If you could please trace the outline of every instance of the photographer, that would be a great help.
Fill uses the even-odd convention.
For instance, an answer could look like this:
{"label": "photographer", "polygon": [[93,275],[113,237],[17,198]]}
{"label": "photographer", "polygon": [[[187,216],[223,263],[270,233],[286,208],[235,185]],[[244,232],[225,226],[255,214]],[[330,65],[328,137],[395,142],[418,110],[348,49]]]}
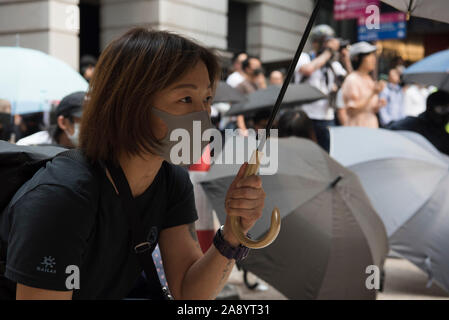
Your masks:
{"label": "photographer", "polygon": [[[258,58],[249,56],[242,64],[242,68],[244,75],[245,80],[235,88],[244,94],[249,94],[254,92],[260,89],[266,89],[266,81],[262,67],[261,61]],[[247,134],[247,129],[243,115],[238,115],[236,122],[237,128],[240,129],[244,136]]]}
{"label": "photographer", "polygon": [[321,91],[330,97],[327,99],[322,99],[312,103],[302,105],[301,108],[313,122],[317,137],[320,145],[326,145],[329,143],[327,135],[323,134],[323,128],[335,125],[334,106],[336,93],[338,90],[337,79],[340,77],[344,78],[347,72],[338,61],[340,46],[340,42],[335,36],[333,29],[326,25],[319,25],[312,29],[311,34],[313,51],[309,54],[305,53],[302,54],[296,67],[295,80],[296,83],[308,83]]}
{"label": "photographer", "polygon": [[261,61],[255,57],[248,57],[242,64],[242,69],[244,73],[245,80],[239,84],[236,88],[238,90],[245,94],[248,94],[258,90],[266,88],[266,82],[262,67]]}

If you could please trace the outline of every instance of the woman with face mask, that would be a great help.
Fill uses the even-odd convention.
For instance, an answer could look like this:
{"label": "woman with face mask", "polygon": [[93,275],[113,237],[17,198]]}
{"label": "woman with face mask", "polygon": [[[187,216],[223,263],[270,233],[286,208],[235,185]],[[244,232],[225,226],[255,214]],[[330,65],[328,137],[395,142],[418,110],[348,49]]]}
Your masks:
{"label": "woman with face mask", "polygon": [[[60,156],[51,161],[18,191],[7,208],[1,226],[11,226],[10,230],[1,233],[1,238],[9,243],[5,277],[17,283],[16,298],[21,299],[123,299],[132,289],[142,270],[136,252],[147,251],[148,255],[159,244],[169,289],[174,299],[214,299],[224,285],[236,261],[246,256],[248,250],[239,243],[230,230],[230,216],[239,216],[245,234],[261,216],[265,196],[259,176],[242,177],[247,164],[243,165],[229,190],[224,204],[228,215],[225,225],[217,231],[213,245],[203,254],[198,243],[194,223],[197,218],[192,185],[185,169],[174,164],[186,165],[195,162],[198,149],[206,143],[195,138],[196,125],[203,132],[210,127],[210,108],[220,71],[216,56],[206,48],[173,33],[136,28],[113,41],[100,56],[83,111],[79,136],[80,150],[84,161],[76,161],[70,157]],[[181,150],[188,155],[180,158],[170,138],[179,131],[188,134],[191,151]],[[136,245],[130,222],[137,221],[145,242]]]}
{"label": "woman with face mask", "polygon": [[34,134],[21,139],[17,141],[17,145],[57,145],[66,148],[76,148],[79,144],[79,138],[80,126],[85,98],[86,92],[80,91],[69,94],[62,99],[55,110],[56,122],[55,124],[50,126],[47,130],[40,131]]}

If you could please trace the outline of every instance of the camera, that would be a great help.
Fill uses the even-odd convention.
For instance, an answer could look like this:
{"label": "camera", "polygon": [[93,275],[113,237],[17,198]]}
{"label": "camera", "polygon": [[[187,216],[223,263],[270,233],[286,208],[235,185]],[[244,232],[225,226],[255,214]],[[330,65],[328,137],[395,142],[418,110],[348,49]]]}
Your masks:
{"label": "camera", "polygon": [[337,38],[338,42],[339,40],[340,46],[338,51],[340,52],[344,49],[349,47],[348,46],[350,45],[350,40],[345,39],[341,38]]}
{"label": "camera", "polygon": [[257,68],[259,69],[255,69],[253,72],[254,76],[257,76],[265,72],[263,70],[262,68]]}

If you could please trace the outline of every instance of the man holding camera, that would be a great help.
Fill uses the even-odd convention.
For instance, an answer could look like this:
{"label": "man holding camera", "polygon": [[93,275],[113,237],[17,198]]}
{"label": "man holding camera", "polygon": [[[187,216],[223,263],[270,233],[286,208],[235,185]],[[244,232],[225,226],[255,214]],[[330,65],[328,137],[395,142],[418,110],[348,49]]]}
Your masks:
{"label": "man holding camera", "polygon": [[301,54],[299,61],[296,67],[295,80],[296,83],[308,83],[322,91],[324,94],[328,95],[328,99],[322,99],[312,103],[302,105],[301,108],[313,122],[319,144],[323,146],[329,145],[329,140],[327,127],[335,125],[334,107],[336,94],[339,88],[340,80],[346,76],[347,72],[338,61],[341,44],[339,40],[335,37],[335,33],[333,29],[326,25],[318,25],[312,29],[311,36],[313,51],[309,54],[305,53]]}
{"label": "man holding camera", "polygon": [[245,80],[239,84],[236,88],[238,90],[245,94],[248,94],[258,90],[266,88],[266,82],[262,67],[261,61],[258,58],[249,56],[246,60],[244,60],[242,64],[242,68],[244,75]]}
{"label": "man holding camera", "polygon": [[[244,94],[249,94],[261,89],[267,88],[265,76],[263,71],[261,62],[257,57],[250,56],[245,60],[243,61],[242,66],[244,80],[235,88]],[[236,120],[236,124],[238,129],[240,129],[243,135],[247,135],[248,131],[246,126],[245,119],[243,115],[239,115]]]}

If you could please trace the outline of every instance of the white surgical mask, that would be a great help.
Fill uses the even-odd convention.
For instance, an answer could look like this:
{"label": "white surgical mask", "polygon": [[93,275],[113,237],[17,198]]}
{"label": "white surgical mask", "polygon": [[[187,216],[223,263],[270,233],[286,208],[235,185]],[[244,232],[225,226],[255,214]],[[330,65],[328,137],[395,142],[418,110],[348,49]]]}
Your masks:
{"label": "white surgical mask", "polygon": [[72,144],[76,147],[79,145],[79,139],[80,125],[79,123],[75,123],[74,126],[74,131],[73,135],[70,135],[70,134],[66,132],[68,137]]}

